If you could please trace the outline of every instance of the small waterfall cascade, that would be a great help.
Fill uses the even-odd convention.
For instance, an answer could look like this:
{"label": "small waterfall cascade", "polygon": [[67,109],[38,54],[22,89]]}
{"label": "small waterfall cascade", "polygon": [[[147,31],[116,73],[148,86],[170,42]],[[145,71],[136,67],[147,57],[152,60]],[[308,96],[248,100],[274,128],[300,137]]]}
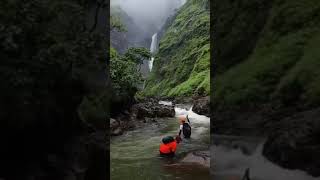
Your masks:
{"label": "small waterfall cascade", "polygon": [[149,70],[151,73],[152,69],[154,60],[154,55],[158,49],[158,40],[157,33],[155,33],[152,37],[152,42],[150,47],[150,51],[152,55],[151,60],[149,62]]}

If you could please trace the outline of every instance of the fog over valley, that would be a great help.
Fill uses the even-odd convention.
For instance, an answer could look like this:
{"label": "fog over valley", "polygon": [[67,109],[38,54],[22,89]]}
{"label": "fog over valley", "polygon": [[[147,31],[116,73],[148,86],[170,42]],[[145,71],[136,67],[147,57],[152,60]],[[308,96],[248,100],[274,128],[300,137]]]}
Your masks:
{"label": "fog over valley", "polygon": [[111,0],[111,6],[120,6],[122,10],[124,10],[142,30],[149,33],[156,33],[154,32],[149,32],[152,31],[158,31],[165,22],[168,17],[174,13],[174,11],[186,2],[186,0]]}

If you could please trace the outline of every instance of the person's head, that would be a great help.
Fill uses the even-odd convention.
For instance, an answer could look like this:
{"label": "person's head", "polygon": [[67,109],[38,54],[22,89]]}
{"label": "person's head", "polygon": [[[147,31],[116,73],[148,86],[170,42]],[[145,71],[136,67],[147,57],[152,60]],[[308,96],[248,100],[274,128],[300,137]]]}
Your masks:
{"label": "person's head", "polygon": [[186,117],[184,116],[179,116],[179,120],[181,124],[185,123],[186,121]]}
{"label": "person's head", "polygon": [[174,141],[174,137],[172,136],[167,136],[163,138],[162,141],[164,144],[167,144]]}

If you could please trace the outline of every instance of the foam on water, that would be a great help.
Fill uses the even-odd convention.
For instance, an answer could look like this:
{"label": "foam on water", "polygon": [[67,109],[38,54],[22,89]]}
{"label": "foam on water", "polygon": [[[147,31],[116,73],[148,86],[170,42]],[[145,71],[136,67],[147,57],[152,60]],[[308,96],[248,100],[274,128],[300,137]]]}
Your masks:
{"label": "foam on water", "polygon": [[[234,149],[221,145],[217,146],[215,145],[211,146],[212,162],[213,168],[212,172],[219,177],[227,177],[232,175],[236,175],[242,177],[244,173],[246,168],[250,168],[250,178],[253,180],[319,180],[320,178],[316,178],[309,175],[306,172],[298,170],[291,170],[283,168],[273,163],[268,160],[262,155],[263,143],[262,141],[257,147],[255,151],[252,155],[246,155],[239,149]],[[219,178],[216,179],[219,180]]]}
{"label": "foam on water", "polygon": [[[189,120],[190,119],[192,125],[193,123],[200,124],[205,124],[210,125],[210,118],[202,115],[197,114],[192,111],[192,107],[189,109],[188,110],[184,108],[179,107],[175,107],[176,117],[177,117],[181,115],[186,115],[184,116],[188,115]],[[191,120],[192,118],[192,122]]]}
{"label": "foam on water", "polygon": [[168,106],[172,106],[172,102],[168,101],[160,101],[157,103]]}

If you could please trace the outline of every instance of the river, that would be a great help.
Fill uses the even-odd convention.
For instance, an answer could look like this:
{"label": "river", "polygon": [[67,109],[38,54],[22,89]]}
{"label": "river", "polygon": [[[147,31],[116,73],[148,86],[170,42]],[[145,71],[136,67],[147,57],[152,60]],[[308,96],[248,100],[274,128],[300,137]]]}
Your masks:
{"label": "river", "polygon": [[[262,154],[264,139],[256,137],[227,136],[214,134],[211,138],[212,145],[210,146],[210,118],[196,114],[192,110],[191,105],[187,105],[177,104],[175,108],[176,116],[188,114],[191,122],[192,130],[192,135],[190,140],[184,139],[178,147],[176,158],[170,160],[159,157],[159,152],[158,150],[162,137],[169,135],[176,135],[178,132],[179,124],[177,118],[157,118],[155,122],[147,125],[145,127],[130,131],[123,135],[111,138],[111,180],[171,180],[175,179],[190,180],[207,180],[211,179],[215,180],[241,180],[246,169],[249,168],[250,180],[320,180],[320,178],[315,178],[300,170],[291,170],[285,169],[267,160]],[[211,155],[211,178],[209,169],[197,164],[190,164],[180,163],[181,158],[190,152],[201,150],[208,150],[209,146]],[[160,104],[171,105],[171,103],[163,101]]]}
{"label": "river", "polygon": [[251,137],[230,136],[218,135],[212,135],[211,139],[213,142],[211,148],[211,172],[214,180],[240,180],[243,176],[246,169],[249,168],[250,176],[250,180],[320,180],[320,178],[316,178],[309,175],[305,172],[300,170],[291,170],[285,169],[271,162],[265,158],[262,154],[263,145],[265,140],[263,138]]}
{"label": "river", "polygon": [[[196,114],[192,110],[191,105],[180,105],[175,105],[176,116],[188,114],[191,122],[192,130],[192,134],[190,139],[184,139],[178,147],[175,158],[171,160],[159,157],[159,147],[162,137],[169,135],[175,136],[178,133],[179,125],[177,118],[157,118],[156,122],[149,124],[144,127],[128,132],[124,135],[112,138],[110,146],[111,150],[110,157],[111,155],[111,180],[171,180],[175,179],[192,180],[197,176],[197,180],[209,180],[210,176],[209,169],[200,165],[194,164],[184,164],[179,162],[181,158],[189,152],[200,150],[209,150],[210,142],[210,118]],[[168,105],[169,105],[169,102],[161,102]]]}

